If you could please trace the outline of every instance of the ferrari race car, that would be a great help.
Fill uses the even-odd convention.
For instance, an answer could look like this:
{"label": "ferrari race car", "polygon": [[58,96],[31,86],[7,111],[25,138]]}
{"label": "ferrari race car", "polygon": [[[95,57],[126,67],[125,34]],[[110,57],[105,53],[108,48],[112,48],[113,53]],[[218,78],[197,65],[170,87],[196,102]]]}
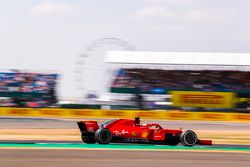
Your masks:
{"label": "ferrari race car", "polygon": [[162,128],[159,124],[154,123],[150,124],[140,124],[140,120],[138,116],[134,119],[116,119],[108,121],[98,125],[97,121],[83,121],[77,122],[79,128],[81,132],[82,141],[85,143],[92,143],[107,144],[111,142],[128,143],[138,143],[159,144],[172,145],[176,145],[180,143],[186,146],[192,146],[196,144],[207,145],[212,145],[212,140],[200,140],[194,131],[190,130],[183,131],[182,129],[176,130],[170,129],[166,129]]}

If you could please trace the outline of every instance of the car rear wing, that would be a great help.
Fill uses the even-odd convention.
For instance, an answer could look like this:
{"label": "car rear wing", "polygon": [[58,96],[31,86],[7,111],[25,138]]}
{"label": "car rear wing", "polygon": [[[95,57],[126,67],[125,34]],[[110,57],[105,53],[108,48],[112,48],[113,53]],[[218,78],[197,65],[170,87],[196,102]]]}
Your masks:
{"label": "car rear wing", "polygon": [[98,128],[99,130],[99,127],[96,121],[80,121],[78,122],[77,123],[79,128],[81,132],[95,132]]}
{"label": "car rear wing", "polygon": [[85,123],[81,121],[77,122],[77,124],[81,132],[87,131],[87,129]]}

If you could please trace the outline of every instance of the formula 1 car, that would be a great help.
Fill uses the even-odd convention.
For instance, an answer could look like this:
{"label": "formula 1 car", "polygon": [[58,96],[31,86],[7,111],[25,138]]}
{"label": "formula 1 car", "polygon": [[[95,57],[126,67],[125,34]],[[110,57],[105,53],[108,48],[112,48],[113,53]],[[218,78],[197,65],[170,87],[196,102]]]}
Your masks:
{"label": "formula 1 car", "polygon": [[159,144],[172,145],[176,145],[180,143],[186,146],[192,146],[196,144],[207,145],[212,145],[212,140],[200,140],[194,131],[190,130],[183,131],[182,129],[176,130],[170,129],[166,129],[162,128],[159,124],[154,123],[150,124],[145,124],[141,125],[139,117],[134,118],[136,119],[116,119],[108,121],[99,125],[98,125],[97,121],[83,121],[77,122],[79,128],[81,132],[82,141],[85,143],[90,143],[109,144],[110,142],[131,143],[138,143]]}

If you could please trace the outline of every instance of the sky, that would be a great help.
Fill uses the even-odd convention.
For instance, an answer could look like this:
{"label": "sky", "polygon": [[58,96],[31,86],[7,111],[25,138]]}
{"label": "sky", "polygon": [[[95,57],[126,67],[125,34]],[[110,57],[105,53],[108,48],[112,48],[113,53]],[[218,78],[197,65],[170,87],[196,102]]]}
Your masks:
{"label": "sky", "polygon": [[138,0],[21,0],[0,0],[0,69],[22,69],[54,71],[61,74],[59,85],[59,97],[80,97],[75,74],[76,63],[77,59],[91,42],[97,39],[110,37],[123,39],[134,45],[136,50],[147,51],[161,51],[192,52],[234,52],[249,53],[250,49],[249,45],[250,41],[250,0]]}

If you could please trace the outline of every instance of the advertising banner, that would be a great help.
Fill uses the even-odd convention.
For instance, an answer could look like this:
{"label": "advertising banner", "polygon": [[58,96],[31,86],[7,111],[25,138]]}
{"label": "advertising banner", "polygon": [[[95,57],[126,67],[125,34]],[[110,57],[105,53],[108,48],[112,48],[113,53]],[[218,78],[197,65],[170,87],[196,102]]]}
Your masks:
{"label": "advertising banner", "polygon": [[181,107],[195,107],[214,108],[234,108],[234,104],[235,94],[231,92],[212,92],[194,91],[171,91],[172,97],[172,101],[174,106]]}
{"label": "advertising banner", "polygon": [[250,114],[238,113],[233,113],[211,112],[189,112],[174,110],[163,111],[141,110],[103,110],[81,109],[58,109],[46,108],[42,109],[22,108],[0,108],[0,116],[6,116],[39,117],[48,118],[46,117],[55,118],[76,118],[80,119],[93,118],[104,118],[108,119],[113,118],[129,118],[133,119],[138,116],[144,119],[152,119],[156,120],[160,119],[167,120],[188,120],[211,121],[229,121],[246,122],[250,122]]}

